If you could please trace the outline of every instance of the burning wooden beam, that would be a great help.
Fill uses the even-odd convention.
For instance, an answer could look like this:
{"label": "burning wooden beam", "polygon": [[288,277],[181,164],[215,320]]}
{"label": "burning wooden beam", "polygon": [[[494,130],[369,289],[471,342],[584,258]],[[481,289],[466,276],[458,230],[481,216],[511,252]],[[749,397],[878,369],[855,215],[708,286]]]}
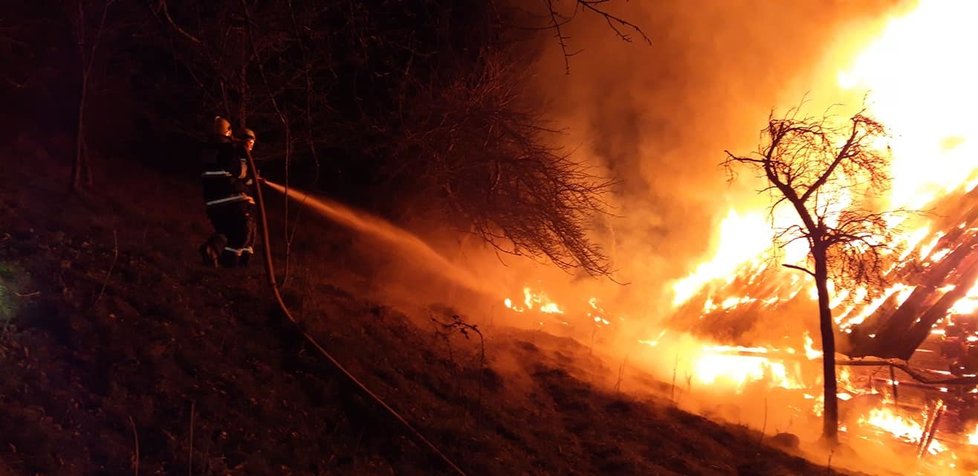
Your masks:
{"label": "burning wooden beam", "polygon": [[[885,314],[884,306],[861,325],[854,328],[849,340],[850,346],[846,353],[851,356],[873,356],[888,358],[908,359],[927,336],[933,325],[946,316],[948,310],[966,294],[978,277],[978,235],[971,234],[965,243],[959,245],[938,263],[925,272],[916,288],[906,300],[892,314]],[[947,290],[947,284],[953,284],[953,289]],[[951,232],[943,238],[952,237]]]}

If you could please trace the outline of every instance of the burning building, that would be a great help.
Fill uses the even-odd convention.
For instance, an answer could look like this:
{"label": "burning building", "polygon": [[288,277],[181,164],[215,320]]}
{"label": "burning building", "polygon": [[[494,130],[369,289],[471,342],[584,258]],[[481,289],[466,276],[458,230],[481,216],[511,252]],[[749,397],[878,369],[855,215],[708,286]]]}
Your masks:
{"label": "burning building", "polygon": [[[845,54],[826,53],[829,63],[842,56],[847,60],[828,66],[834,73],[836,97],[813,99],[806,106],[822,107],[840,101],[864,99],[866,112],[892,132],[886,144],[892,181],[888,193],[872,201],[879,211],[901,211],[886,219],[893,235],[884,286],[829,283],[830,305],[838,344],[839,394],[843,416],[840,429],[850,441],[880,439],[931,465],[927,471],[939,473],[968,466],[963,457],[978,441],[978,293],[978,124],[970,116],[978,106],[978,72],[969,57],[978,41],[974,21],[978,6],[968,2],[924,1],[901,5],[873,39]],[[735,395],[761,387],[799,419],[821,414],[824,403],[818,394],[821,378],[815,283],[809,276],[781,265],[806,265],[810,254],[803,241],[780,248],[772,244],[775,231],[792,225],[791,211],[770,210],[768,202],[749,206],[732,202],[714,232],[711,253],[670,284],[672,302],[663,329],[639,339],[646,346],[670,351],[656,355],[673,387],[723,387]],[[573,304],[540,299],[544,291],[526,288],[524,299],[512,298],[505,303],[510,310],[560,317],[540,324],[575,325]],[[620,322],[614,313],[580,306],[577,314],[589,317],[580,321],[590,326],[592,314],[600,316],[599,325],[613,327]]]}
{"label": "burning building", "polygon": [[[978,387],[978,314],[978,189],[978,154],[974,121],[966,117],[978,101],[971,86],[977,78],[975,68],[960,56],[964,45],[976,44],[972,26],[962,19],[962,10],[974,7],[961,2],[921,2],[906,14],[892,20],[879,37],[859,53],[852,64],[837,73],[841,89],[866,91],[869,113],[893,131],[890,145],[892,186],[888,197],[877,197],[880,208],[905,211],[891,218],[893,261],[885,270],[884,287],[830,285],[832,311],[842,370],[839,398],[852,413],[843,426],[852,433],[865,434],[852,425],[880,429],[914,445],[918,456],[948,452],[948,445],[973,445]],[[775,260],[762,237],[771,237],[771,230],[790,227],[790,218],[776,209],[768,216],[763,211],[731,212],[720,226],[722,245],[716,255],[674,285],[676,310],[672,325],[722,342],[751,345],[753,349],[712,346],[707,354],[713,362],[728,357],[739,366],[767,370],[752,375],[782,388],[792,380],[784,376],[784,361],[820,358],[812,350],[808,331],[817,329],[809,319],[816,314],[814,282],[809,277],[778,264],[804,266],[810,256],[803,242],[783,247]],[[946,464],[955,467],[953,454]],[[805,345],[807,353],[793,351]]]}

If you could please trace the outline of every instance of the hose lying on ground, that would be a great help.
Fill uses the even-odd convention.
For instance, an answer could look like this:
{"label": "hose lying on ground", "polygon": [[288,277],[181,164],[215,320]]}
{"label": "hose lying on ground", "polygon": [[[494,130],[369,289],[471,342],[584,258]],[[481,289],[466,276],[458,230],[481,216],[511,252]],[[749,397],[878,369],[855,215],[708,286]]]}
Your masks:
{"label": "hose lying on ground", "polygon": [[[279,287],[276,281],[270,245],[270,238],[262,191],[260,186],[263,181],[254,173],[256,182],[255,191],[263,244],[264,265],[269,285],[280,309],[289,321],[296,326],[298,332],[344,377],[364,396],[375,403],[391,417],[402,425],[410,437],[420,445],[429,449],[450,469],[460,475],[466,475],[456,464],[435,445],[410,424],[407,420],[353,375],[312,336],[303,327],[295,318],[289,310],[281,295]],[[246,151],[250,171],[257,172],[254,160],[250,151]]]}

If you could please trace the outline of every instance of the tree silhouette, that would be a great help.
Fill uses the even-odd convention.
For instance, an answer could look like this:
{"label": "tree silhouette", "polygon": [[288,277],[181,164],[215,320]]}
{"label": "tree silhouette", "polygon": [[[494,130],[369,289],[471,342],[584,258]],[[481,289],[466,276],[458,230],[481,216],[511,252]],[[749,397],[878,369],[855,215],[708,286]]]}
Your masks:
{"label": "tree silhouette", "polygon": [[823,440],[830,444],[837,444],[838,410],[835,359],[836,346],[828,283],[831,278],[837,289],[858,284],[881,285],[888,259],[894,254],[889,246],[892,233],[886,214],[872,211],[874,198],[889,185],[887,152],[876,145],[886,133],[884,126],[860,111],[844,122],[827,114],[820,117],[800,117],[796,107],[783,118],[769,117],[768,126],[762,131],[762,144],[755,153],[743,157],[728,151],[723,165],[731,172],[734,168],[747,168],[758,173],[768,184],[762,190],[775,198],[770,214],[783,205],[791,206],[801,222],[776,230],[775,243],[782,246],[801,239],[808,244],[807,264],[783,264],[812,276],[817,288],[819,321],[823,358],[824,396]]}
{"label": "tree silhouette", "polygon": [[[79,97],[76,134],[75,141],[75,155],[73,166],[71,188],[76,191],[87,185],[91,185],[93,181],[89,155],[86,140],[86,107],[91,87],[92,68],[95,62],[95,57],[104,33],[109,10],[114,0],[89,1],[83,0],[76,0],[65,5],[72,23],[79,59],[80,67],[79,74]],[[93,22],[89,10],[96,14]]]}
{"label": "tree silhouette", "polygon": [[[497,251],[549,260],[564,269],[606,276],[611,270],[606,256],[589,234],[593,216],[606,212],[604,199],[610,183],[558,148],[534,98],[527,96],[525,65],[534,58],[528,42],[509,42],[511,8],[489,1],[463,5],[441,0],[384,3],[382,8],[367,8],[360,2],[273,2],[259,6],[236,0],[213,1],[205,9],[185,0],[159,0],[152,11],[173,41],[173,55],[203,92],[202,105],[261,131],[275,131],[263,143],[267,155],[283,150],[286,187],[288,183],[289,158],[312,159],[319,180],[318,149],[332,147],[331,169],[320,183],[345,174],[344,188],[359,188],[369,202],[381,193],[397,199],[395,204],[371,203],[366,208],[423,214],[443,213],[438,222],[476,236]],[[623,39],[629,39],[615,26],[624,22],[603,10],[600,2],[579,1],[579,7],[604,17]],[[395,28],[388,24],[393,17],[407,22]],[[305,140],[302,151],[293,142]]]}
{"label": "tree silhouette", "polygon": [[573,159],[567,151],[549,145],[557,131],[547,128],[545,120],[527,104],[522,86],[524,77],[516,71],[515,62],[494,54],[485,57],[481,68],[443,87],[428,90],[413,106],[404,110],[403,128],[392,134],[396,143],[394,167],[387,169],[394,182],[410,182],[421,193],[429,207],[447,217],[453,226],[477,236],[500,253],[545,259],[568,271],[581,271],[593,276],[607,276],[613,271],[605,253],[588,235],[592,218],[609,211],[605,201],[613,182],[596,174],[584,164]]}
{"label": "tree silhouette", "polygon": [[637,35],[648,45],[652,46],[652,40],[639,25],[612,13],[607,9],[609,0],[574,0],[570,2],[571,10],[563,13],[559,7],[561,0],[543,0],[546,7],[546,20],[547,24],[543,29],[552,29],[554,38],[558,43],[563,56],[566,74],[571,74],[570,58],[582,50],[571,50],[569,44],[570,37],[565,33],[563,27],[573,20],[580,13],[587,13],[603,19],[609,28],[621,41],[631,43],[633,34]]}

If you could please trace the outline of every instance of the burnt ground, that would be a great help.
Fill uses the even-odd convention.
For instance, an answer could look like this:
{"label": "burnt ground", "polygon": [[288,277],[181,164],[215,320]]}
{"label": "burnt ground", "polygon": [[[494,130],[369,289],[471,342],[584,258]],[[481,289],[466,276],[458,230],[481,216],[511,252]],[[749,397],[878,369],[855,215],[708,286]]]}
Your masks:
{"label": "burnt ground", "polygon": [[[201,267],[195,247],[209,231],[193,177],[166,176],[131,164],[100,161],[98,185],[83,195],[66,194],[69,168],[42,148],[23,144],[2,151],[0,181],[0,474],[448,474],[426,449],[415,444],[401,427],[352,389],[282,316],[265,285],[259,265],[231,271]],[[827,469],[759,443],[759,436],[740,427],[717,424],[653,398],[634,399],[590,382],[587,371],[601,368],[584,347],[572,339],[523,330],[497,330],[487,339],[485,369],[480,371],[479,342],[456,333],[441,334],[403,312],[363,297],[351,275],[371,279],[346,250],[351,238],[323,222],[305,245],[307,271],[286,288],[286,297],[310,333],[358,377],[393,406],[469,474],[827,474]]]}

